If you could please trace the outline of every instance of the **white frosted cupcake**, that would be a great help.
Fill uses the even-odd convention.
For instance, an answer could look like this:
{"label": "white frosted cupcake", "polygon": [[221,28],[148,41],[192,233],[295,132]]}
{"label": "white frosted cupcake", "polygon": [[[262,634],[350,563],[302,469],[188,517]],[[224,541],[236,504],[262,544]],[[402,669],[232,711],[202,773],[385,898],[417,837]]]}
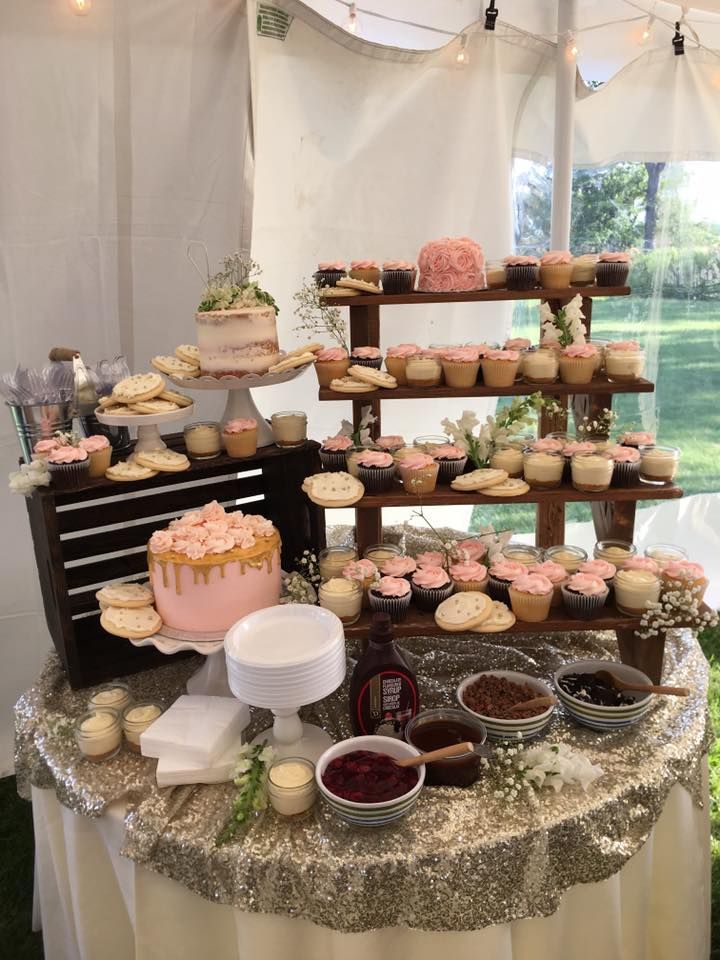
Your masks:
{"label": "white frosted cupcake", "polygon": [[615,601],[619,612],[632,616],[640,616],[645,612],[648,603],[658,601],[660,595],[661,585],[659,577],[648,570],[629,569],[625,568],[618,570],[614,578]]}

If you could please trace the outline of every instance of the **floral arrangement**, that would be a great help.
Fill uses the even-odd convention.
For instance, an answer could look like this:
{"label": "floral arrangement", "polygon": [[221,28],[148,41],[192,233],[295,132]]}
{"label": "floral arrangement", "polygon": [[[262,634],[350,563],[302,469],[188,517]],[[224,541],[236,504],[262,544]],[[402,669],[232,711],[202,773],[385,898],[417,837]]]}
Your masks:
{"label": "floral arrangement", "polygon": [[491,759],[481,758],[481,764],[494,778],[496,784],[493,794],[496,799],[513,801],[521,797],[537,805],[539,793],[551,786],[557,794],[567,785],[580,785],[584,791],[603,774],[602,767],[593,764],[585,755],[563,743],[553,744],[545,742],[527,748],[521,743],[516,746],[496,747]]}
{"label": "floral arrangement", "polygon": [[294,332],[313,337],[327,336],[345,350],[349,352],[347,324],[338,308],[330,305],[326,299],[320,295],[320,288],[314,283],[304,281],[302,287],[294,296],[296,304],[294,314],[299,320],[298,325],[294,328]]}
{"label": "floral arrangement", "polygon": [[453,442],[464,450],[476,469],[486,466],[495,447],[498,443],[534,425],[534,414],[544,408],[552,415],[557,413],[560,408],[556,401],[549,397],[545,399],[539,391],[526,397],[515,397],[510,405],[502,409],[497,417],[488,416],[482,426],[475,412],[466,410],[458,421],[452,421],[447,418],[442,421],[441,425],[446,433],[452,437]]}
{"label": "floral arrangement", "polygon": [[[429,520],[421,507],[418,511],[412,511],[412,516],[416,516],[426,524],[438,543],[439,548],[445,556],[444,568],[448,570],[451,564],[469,559],[469,555],[463,550],[463,539],[446,538],[437,530]],[[501,552],[512,536],[512,530],[495,531],[494,526],[491,524],[482,528],[478,534],[466,539],[479,540],[486,544],[488,561]],[[404,544],[408,524],[407,520],[403,525],[403,534],[402,539]]]}
{"label": "floral arrangement", "polygon": [[39,486],[50,486],[51,478],[45,460],[36,460],[21,465],[19,471],[9,473],[9,488],[11,493],[19,494],[29,498]]}
{"label": "floral arrangement", "polygon": [[248,307],[267,306],[272,307],[277,315],[279,309],[273,297],[259,286],[255,278],[260,275],[261,269],[256,262],[237,252],[226,257],[221,261],[223,269],[210,277],[208,268],[203,298],[198,308],[198,312],[239,309]]}
{"label": "floral arrangement", "polygon": [[687,627],[697,631],[717,626],[719,621],[718,614],[715,610],[703,609],[702,592],[698,590],[694,591],[689,588],[664,591],[658,602],[648,602],[647,607],[641,618],[638,634],[641,638],[646,639],[659,636],[668,630],[678,626]]}
{"label": "floral arrangement", "polygon": [[282,577],[282,585],[283,595],[280,600],[281,603],[296,603],[315,604],[317,600],[317,588],[321,581],[320,571],[316,551],[305,549],[300,557],[295,559],[294,564],[295,570],[289,574]]}
{"label": "floral arrangement", "polygon": [[247,822],[253,814],[259,813],[267,807],[267,784],[269,767],[275,758],[275,751],[264,742],[257,745],[246,744],[241,747],[233,781],[237,789],[230,818],[216,838],[216,845],[220,846],[230,842]]}
{"label": "floral arrangement", "polygon": [[577,293],[569,303],[560,309],[555,315],[547,302],[542,302],[539,307],[541,326],[541,342],[554,341],[565,347],[575,343],[585,343],[587,329],[583,322],[585,318],[582,309],[582,297]]}
{"label": "floral arrangement", "polygon": [[604,408],[599,413],[595,414],[591,417],[585,415],[579,422],[576,417],[576,431],[579,436],[589,436],[593,435],[607,437],[615,426],[619,418],[619,414],[608,408]]}
{"label": "floral arrangement", "polygon": [[368,405],[361,408],[361,415],[359,423],[355,428],[349,420],[342,420],[339,435],[351,437],[355,447],[366,447],[372,444],[371,428],[377,419],[372,413],[372,407]]}

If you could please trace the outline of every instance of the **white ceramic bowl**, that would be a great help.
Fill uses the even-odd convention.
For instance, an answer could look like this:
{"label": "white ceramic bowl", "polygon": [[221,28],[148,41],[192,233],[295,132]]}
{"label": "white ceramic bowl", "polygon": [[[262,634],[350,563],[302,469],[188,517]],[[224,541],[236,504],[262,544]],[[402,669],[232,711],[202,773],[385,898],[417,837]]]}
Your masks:
{"label": "white ceramic bowl", "polygon": [[414,807],[425,781],[425,765],[417,766],[418,780],[415,786],[406,794],[396,799],[375,803],[363,803],[346,800],[335,795],[326,788],[322,780],[322,776],[328,764],[337,757],[358,750],[364,750],[385,754],[398,759],[419,755],[419,750],[404,741],[388,737],[371,735],[351,738],[333,745],[326,750],[317,761],[315,774],[317,786],[324,800],[340,818],[349,823],[360,826],[381,826],[406,816]]}
{"label": "white ceramic bowl", "polygon": [[603,731],[622,729],[639,721],[653,703],[653,694],[628,691],[628,695],[634,699],[632,704],[617,706],[608,706],[586,703],[563,690],[558,681],[563,675],[574,673],[593,673],[599,670],[609,670],[623,680],[634,683],[651,684],[652,680],[639,670],[628,665],[613,661],[591,660],[582,660],[565,665],[555,672],[553,680],[557,695],[565,710],[575,721],[594,730]]}
{"label": "white ceramic bowl", "polygon": [[491,675],[519,684],[527,684],[539,696],[553,696],[550,687],[542,681],[524,673],[505,670],[489,670],[474,674],[464,679],[457,688],[457,699],[463,709],[481,720],[487,729],[489,739],[500,740],[512,739],[517,740],[528,740],[540,735],[551,720],[555,708],[552,704],[544,712],[533,717],[514,720],[489,717],[473,711],[464,701],[463,696],[465,689],[481,676]]}

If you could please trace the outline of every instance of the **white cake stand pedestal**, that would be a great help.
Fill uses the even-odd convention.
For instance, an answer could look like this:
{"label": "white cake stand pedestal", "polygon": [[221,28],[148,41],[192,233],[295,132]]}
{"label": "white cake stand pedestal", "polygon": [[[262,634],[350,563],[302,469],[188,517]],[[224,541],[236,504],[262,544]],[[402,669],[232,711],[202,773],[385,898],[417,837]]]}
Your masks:
{"label": "white cake stand pedestal", "polygon": [[162,414],[115,415],[104,413],[101,407],[95,410],[95,416],[100,424],[111,426],[137,427],[137,436],[133,453],[128,459],[132,460],[135,454],[139,452],[165,449],[166,445],[159,431],[159,427],[166,424],[183,421],[194,413],[194,404],[177,410]]}
{"label": "white cake stand pedestal", "polygon": [[229,687],[223,641],[225,634],[199,634],[177,631],[164,625],[160,632],[150,637],[139,640],[135,639],[129,641],[136,647],[153,646],[164,654],[169,655],[188,650],[202,654],[205,658],[204,665],[187,680],[186,689],[189,694],[229,697],[233,695]]}
{"label": "white cake stand pedestal", "polygon": [[272,708],[274,719],[273,726],[258,734],[252,741],[254,745],[266,743],[272,746],[279,758],[291,756],[304,758],[315,762],[333,742],[331,737],[322,729],[314,725],[302,722],[296,708]]}
{"label": "white cake stand pedestal", "polygon": [[298,378],[312,363],[304,366],[279,373],[269,373],[262,375],[250,374],[240,377],[234,376],[185,378],[177,376],[169,377],[173,382],[185,390],[225,390],[227,394],[226,405],[221,418],[221,425],[225,425],[230,420],[239,418],[256,420],[258,433],[257,443],[260,448],[274,443],[271,430],[266,420],[256,406],[250,390],[287,382]]}

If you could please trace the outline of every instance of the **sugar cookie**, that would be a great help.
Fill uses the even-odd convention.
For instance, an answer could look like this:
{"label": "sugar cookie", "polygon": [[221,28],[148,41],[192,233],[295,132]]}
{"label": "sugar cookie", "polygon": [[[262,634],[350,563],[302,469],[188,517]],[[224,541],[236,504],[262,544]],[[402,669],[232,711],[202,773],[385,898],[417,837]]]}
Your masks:
{"label": "sugar cookie", "polygon": [[162,626],[162,619],[152,606],[146,606],[139,608],[124,608],[109,606],[101,614],[100,623],[104,630],[110,634],[128,639],[141,639],[154,635]]}
{"label": "sugar cookie", "polygon": [[451,487],[456,490],[468,492],[473,492],[502,483],[508,479],[508,475],[506,471],[500,469],[486,468],[480,468],[454,478],[451,483]]}
{"label": "sugar cookie", "polygon": [[143,480],[152,478],[157,475],[157,471],[141,465],[135,461],[120,461],[107,469],[105,473],[105,477],[114,481],[121,482],[130,482]]}
{"label": "sugar cookie", "polygon": [[185,454],[175,452],[169,449],[160,449],[162,450],[143,451],[135,453],[135,462],[143,466],[156,471],[167,472],[181,472],[190,468],[190,462],[188,458]]}
{"label": "sugar cookie", "polygon": [[146,584],[132,583],[122,583],[108,584],[95,593],[96,598],[104,607],[139,608],[153,605],[154,599],[153,591]]}
{"label": "sugar cookie", "polygon": [[488,618],[491,612],[493,602],[487,594],[477,591],[464,591],[452,595],[440,603],[435,612],[435,622],[444,630],[451,632],[460,632],[474,628]]}

